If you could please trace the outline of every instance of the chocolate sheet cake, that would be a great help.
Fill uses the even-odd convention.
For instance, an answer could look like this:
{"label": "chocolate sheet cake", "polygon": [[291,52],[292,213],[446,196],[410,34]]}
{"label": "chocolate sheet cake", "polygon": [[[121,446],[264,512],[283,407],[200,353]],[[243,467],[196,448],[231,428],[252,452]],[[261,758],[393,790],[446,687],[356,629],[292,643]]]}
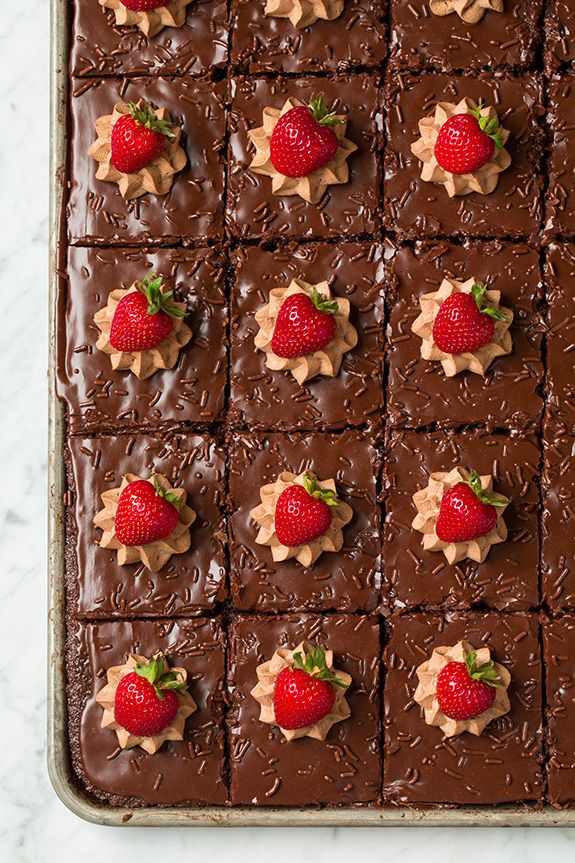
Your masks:
{"label": "chocolate sheet cake", "polygon": [[68,146],[58,268],[56,387],[65,413],[65,562],[69,749],[77,788],[90,800],[112,807],[344,807],[573,806],[575,600],[573,528],[575,513],[575,265],[573,87],[575,12],[566,0],[230,0],[73,0],[70,18]]}

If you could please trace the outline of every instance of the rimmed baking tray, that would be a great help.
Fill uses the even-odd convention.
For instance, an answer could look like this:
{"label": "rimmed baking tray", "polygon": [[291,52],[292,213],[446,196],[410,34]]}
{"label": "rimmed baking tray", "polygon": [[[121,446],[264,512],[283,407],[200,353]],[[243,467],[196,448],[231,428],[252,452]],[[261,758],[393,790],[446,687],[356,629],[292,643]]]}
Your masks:
{"label": "rimmed baking tray", "polygon": [[324,809],[286,807],[278,808],[212,807],[176,808],[151,807],[131,809],[95,803],[82,793],[74,779],[68,750],[65,670],[64,659],[65,634],[64,559],[64,500],[65,486],[63,457],[65,437],[64,407],[55,394],[55,354],[57,274],[61,261],[60,239],[64,197],[67,137],[68,53],[70,2],[66,0],[51,0],[51,158],[50,251],[49,472],[49,494],[48,725],[48,770],[55,792],[70,810],[87,821],[107,825],[160,826],[370,826],[575,826],[575,809],[556,810],[551,807],[535,809],[524,806],[485,806],[420,810],[408,808],[359,808],[347,807]]}

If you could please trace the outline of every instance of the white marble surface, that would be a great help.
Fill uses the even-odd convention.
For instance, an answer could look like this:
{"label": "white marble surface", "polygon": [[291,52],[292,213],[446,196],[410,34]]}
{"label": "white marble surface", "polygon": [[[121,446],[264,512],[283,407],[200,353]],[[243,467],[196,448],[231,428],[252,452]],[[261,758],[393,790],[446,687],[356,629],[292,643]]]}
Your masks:
{"label": "white marble surface", "polygon": [[[66,810],[53,793],[46,773],[45,718],[45,626],[46,379],[48,120],[48,0],[11,3],[1,0],[0,33],[0,91],[2,132],[0,138],[0,279],[3,311],[0,329],[1,366],[0,385],[0,457],[2,484],[0,495],[0,613],[1,617],[0,702],[0,858],[7,863],[56,861],[60,863],[175,860],[187,853],[200,860],[215,856],[226,861],[311,861],[323,863],[347,860],[411,863],[425,858],[445,863],[501,861],[508,863],[539,863],[544,858],[569,859],[575,834],[566,830],[449,830],[435,829],[345,830],[229,830],[213,828],[203,830],[117,829],[96,827],[83,822]],[[22,58],[31,58],[24,70]],[[25,609],[25,636],[21,621]]]}

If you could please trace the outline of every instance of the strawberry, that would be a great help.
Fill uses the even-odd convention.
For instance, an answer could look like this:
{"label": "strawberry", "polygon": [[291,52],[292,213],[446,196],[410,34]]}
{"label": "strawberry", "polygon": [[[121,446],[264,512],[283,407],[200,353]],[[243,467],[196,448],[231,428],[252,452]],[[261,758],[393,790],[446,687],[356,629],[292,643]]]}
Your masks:
{"label": "strawberry", "polygon": [[154,477],[154,483],[147,480],[136,480],[128,484],[121,492],[115,516],[115,532],[118,540],[126,547],[144,546],[164,538],[174,531],[179,521],[177,505],[179,500],[172,494],[165,492]]}
{"label": "strawberry", "polygon": [[276,678],[273,695],[273,702],[275,721],[284,730],[296,730],[313,724],[329,714],[335,702],[335,685],[345,686],[327,666],[324,649],[318,645],[313,652],[302,657],[301,653],[294,654],[291,665],[283,669]]}
{"label": "strawberry", "polygon": [[152,349],[169,337],[173,330],[173,318],[183,317],[185,313],[172,304],[173,292],[163,290],[162,280],[150,274],[141,283],[137,283],[138,291],[124,295],[116,307],[110,330],[110,343],[117,351],[138,352]]}
{"label": "strawberry", "polygon": [[466,542],[486,535],[495,527],[498,517],[496,507],[502,507],[508,503],[507,499],[500,496],[496,497],[489,493],[482,490],[480,478],[476,471],[472,470],[467,481],[459,482],[445,492],[441,500],[439,514],[435,528],[438,537],[441,541],[449,543]]}
{"label": "strawberry", "polygon": [[173,124],[166,120],[159,119],[151,108],[145,105],[139,106],[131,102],[129,106],[129,113],[122,115],[114,124],[111,135],[111,163],[120,172],[130,174],[137,172],[162,154],[167,139],[172,139],[175,135],[172,129]]}
{"label": "strawberry", "polygon": [[495,687],[501,684],[500,677],[492,661],[486,662],[479,666],[476,665],[476,651],[466,656],[465,662],[452,661],[446,664],[440,672],[437,679],[436,693],[440,709],[449,719],[460,720],[472,719],[483,713],[491,707],[495,699]]}
{"label": "strawberry", "polygon": [[308,104],[292,108],[279,118],[272,133],[270,141],[270,159],[275,169],[283,175],[294,178],[306,176],[330,162],[336,154],[339,144],[337,136],[331,127],[342,122],[325,104],[321,94],[312,98]]}
{"label": "strawberry", "polygon": [[470,173],[478,170],[491,160],[496,148],[500,150],[503,146],[500,128],[496,117],[491,118],[481,116],[481,102],[478,108],[467,114],[457,114],[448,119],[441,127],[435,144],[434,153],[438,163],[444,170],[456,175]]}
{"label": "strawberry", "polygon": [[330,490],[318,488],[316,479],[311,474],[305,474],[303,487],[299,485],[291,485],[282,492],[277,500],[275,512],[275,529],[278,540],[283,546],[294,547],[313,541],[327,532],[332,522],[332,514],[329,508],[336,506],[338,502],[336,495]]}
{"label": "strawberry", "polygon": [[149,663],[138,663],[134,671],[122,677],[117,687],[114,705],[114,717],[116,722],[131,734],[140,737],[146,737],[161,733],[173,720],[179,710],[179,700],[175,692],[185,690],[185,684],[175,672],[169,672],[162,654],[150,658]]}
{"label": "strawberry", "polygon": [[312,297],[302,293],[290,295],[282,304],[279,310],[271,342],[272,351],[279,357],[288,358],[300,357],[322,349],[333,339],[336,329],[335,315],[338,309],[337,301],[324,298],[314,287]]}
{"label": "strawberry", "polygon": [[161,6],[165,6],[170,0],[121,0],[122,4],[128,9],[132,11],[147,11],[155,9]]}
{"label": "strawberry", "polygon": [[433,325],[433,339],[438,348],[449,355],[475,351],[492,340],[494,331],[494,320],[505,320],[505,314],[496,309],[483,305],[485,286],[479,283],[473,285],[471,294],[459,292],[452,294],[443,301],[439,309]]}

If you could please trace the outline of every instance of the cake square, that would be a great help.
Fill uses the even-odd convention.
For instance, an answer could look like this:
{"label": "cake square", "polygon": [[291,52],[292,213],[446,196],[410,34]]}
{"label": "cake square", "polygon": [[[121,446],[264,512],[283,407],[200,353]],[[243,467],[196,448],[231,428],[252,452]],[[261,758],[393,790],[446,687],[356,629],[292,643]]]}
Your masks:
{"label": "cake square", "polygon": [[[384,799],[396,805],[487,804],[539,801],[543,795],[542,758],[543,733],[541,664],[537,614],[501,614],[479,613],[436,615],[410,614],[395,616],[390,621],[391,637],[384,654],[386,677],[384,693],[385,727],[384,761]],[[425,723],[422,709],[413,698],[417,685],[416,668],[430,657],[436,647],[454,645],[463,638],[476,648],[487,646],[493,651],[493,658],[510,672],[511,682],[507,692],[511,706],[511,712],[492,721],[479,737],[467,732],[446,739],[441,730]]]}
{"label": "cake square", "polygon": [[[380,97],[377,76],[368,74],[340,75],[319,79],[312,77],[270,79],[239,77],[231,80],[232,105],[229,117],[229,160],[226,217],[228,228],[233,236],[242,238],[279,237],[317,239],[375,231],[379,225],[379,203],[382,178],[378,150],[381,125]],[[319,92],[323,94],[326,104],[333,107],[336,112],[348,116],[345,136],[359,148],[348,157],[349,182],[328,187],[318,204],[308,203],[299,195],[273,195],[271,177],[254,173],[249,167],[256,151],[248,136],[248,131],[262,126],[264,107],[281,110],[289,97],[307,103]]]}
{"label": "cake square", "polygon": [[[65,305],[59,337],[58,393],[67,402],[69,426],[72,433],[127,430],[135,427],[160,429],[168,424],[193,422],[205,426],[219,419],[224,407],[224,394],[227,377],[227,304],[224,281],[225,260],[221,253],[211,248],[190,250],[172,249],[100,249],[85,247],[70,247],[68,251],[67,279],[61,281],[62,301]],[[167,290],[175,290],[174,299],[188,303],[185,322],[192,332],[192,339],[180,351],[175,368],[158,370],[143,381],[129,370],[114,370],[109,356],[95,346],[100,332],[94,321],[94,314],[106,306],[109,292],[119,288],[127,289],[136,281],[141,281],[150,273],[161,276]]]}
{"label": "cake square", "polygon": [[575,377],[571,355],[575,346],[575,245],[571,243],[552,243],[546,251],[545,274],[547,310],[547,374],[546,378],[547,394],[547,412],[552,419],[563,423],[570,428],[575,428]]}
{"label": "cake square", "polygon": [[509,69],[521,69],[532,65],[540,38],[539,24],[543,5],[542,0],[516,0],[512,4],[504,3],[502,11],[485,10],[480,22],[467,23],[453,9],[450,14],[439,16],[432,13],[429,1],[415,4],[399,0],[390,0],[391,30],[391,60],[393,65],[411,70],[430,69],[441,71]]}
{"label": "cake square", "polygon": [[[535,235],[540,226],[542,178],[540,167],[543,143],[540,119],[544,112],[541,82],[536,75],[509,76],[492,72],[471,77],[425,74],[411,78],[396,74],[389,76],[386,85],[386,132],[384,206],[384,226],[406,240],[438,236],[458,237],[463,236],[523,239]],[[489,194],[472,193],[450,197],[444,186],[420,179],[422,162],[411,152],[411,145],[419,139],[418,121],[433,115],[437,101],[458,104],[465,97],[496,109],[500,124],[511,133],[505,147],[511,157],[511,165],[499,175],[497,187]]]}
{"label": "cake square", "polygon": [[575,805],[575,788],[572,777],[575,766],[575,743],[573,735],[573,728],[575,713],[575,682],[573,660],[575,648],[575,616],[567,614],[555,619],[544,619],[542,624],[543,646],[543,654],[546,668],[548,758],[547,763],[547,795],[550,803],[557,808],[566,808]]}
{"label": "cake square", "polygon": [[[543,406],[541,392],[543,377],[541,346],[544,325],[541,314],[542,284],[538,253],[527,246],[496,241],[482,242],[467,241],[462,245],[441,241],[411,246],[389,245],[386,253],[387,273],[386,283],[391,307],[387,342],[388,378],[387,414],[393,426],[420,427],[437,423],[448,426],[470,423],[484,423],[491,427],[518,428],[533,427],[539,419]],[[492,290],[501,291],[500,305],[511,310],[514,317],[509,330],[513,344],[511,353],[495,358],[484,375],[465,370],[448,378],[440,362],[423,359],[421,355],[423,340],[410,329],[421,312],[420,297],[438,290],[445,277],[463,282],[473,278]]]}
{"label": "cake square", "polygon": [[[283,616],[241,617],[234,618],[229,629],[228,680],[231,702],[226,721],[230,756],[230,797],[232,804],[254,804],[259,806],[360,804],[374,802],[379,798],[381,785],[379,664],[380,646],[377,618],[363,615],[338,614],[330,615],[291,614]],[[256,667],[270,659],[278,648],[295,649],[304,639],[317,643],[334,652],[334,667],[348,673],[353,680],[345,696],[352,713],[348,718],[332,726],[325,741],[304,737],[287,741],[277,726],[259,721],[260,706],[250,693],[257,682]]]}
{"label": "cake square", "polygon": [[[386,523],[384,529],[384,600],[395,608],[455,608],[481,605],[500,610],[514,611],[536,606],[539,601],[539,532],[538,527],[540,450],[534,437],[470,429],[465,431],[395,432],[391,433],[385,460],[384,482],[386,506]],[[447,472],[458,466],[476,470],[479,475],[493,477],[493,491],[510,499],[503,516],[508,531],[507,540],[491,546],[485,561],[481,565],[466,558],[455,564],[449,564],[443,551],[425,551],[422,544],[423,534],[411,526],[418,511],[412,498],[414,493],[427,487],[431,473],[442,471]]]}
{"label": "cake square", "polygon": [[316,19],[311,26],[296,28],[290,19],[265,15],[264,0],[254,3],[250,0],[232,0],[232,37],[231,63],[250,73],[281,72],[304,74],[310,72],[335,71],[347,71],[352,67],[378,66],[385,58],[387,51],[387,36],[384,0],[346,0],[340,16],[333,20]]}
{"label": "cake square", "polygon": [[545,29],[544,55],[546,70],[550,73],[561,70],[568,64],[572,64],[575,59],[575,8],[571,0],[547,0],[544,23]]}
{"label": "cake square", "polygon": [[[223,512],[225,488],[225,464],[223,450],[207,435],[182,435],[170,433],[163,437],[140,434],[135,436],[113,437],[69,438],[67,454],[68,501],[66,531],[67,587],[69,606],[79,616],[131,618],[145,616],[156,617],[193,615],[215,607],[226,595],[225,521]],[[103,532],[93,524],[94,517],[103,507],[101,493],[120,487],[123,478],[127,473],[147,479],[156,473],[167,478],[171,486],[184,488],[187,494],[186,503],[197,515],[189,529],[191,541],[189,550],[172,556],[159,572],[152,572],[141,563],[118,565],[116,550],[98,546]]]}
{"label": "cake square", "polygon": [[542,477],[542,551],[541,576],[543,599],[552,610],[575,609],[575,552],[573,540],[573,514],[575,510],[575,433],[551,422],[544,425],[543,446],[544,459]]}
{"label": "cake square", "polygon": [[[109,805],[136,807],[151,805],[224,804],[228,798],[224,759],[225,639],[220,619],[197,618],[192,620],[150,620],[77,623],[70,629],[67,652],[70,744],[73,766],[82,785],[92,794]],[[114,730],[100,728],[103,710],[95,698],[106,683],[106,669],[123,664],[133,652],[150,658],[157,651],[163,652],[170,666],[183,668],[187,671],[188,690],[198,708],[186,719],[183,740],[167,742],[152,756],[139,747],[121,749]]]}
{"label": "cake square", "polygon": [[[68,241],[73,244],[106,245],[160,245],[180,241],[189,242],[221,238],[223,233],[225,107],[226,83],[186,78],[136,77],[123,79],[103,78],[76,79],[71,94],[70,185],[66,211]],[[94,123],[99,117],[110,115],[117,102],[138,102],[141,98],[156,108],[166,108],[171,120],[183,128],[180,144],[188,157],[184,169],[175,175],[169,192],[162,196],[149,193],[129,202],[124,199],[115,183],[95,179],[98,161],[87,153],[96,138]]]}
{"label": "cake square", "polygon": [[561,79],[549,81],[548,116],[548,123],[552,136],[549,159],[549,184],[546,195],[546,230],[553,234],[573,235],[575,231],[575,181],[574,177],[575,167],[575,77],[565,77]]}
{"label": "cake square", "polygon": [[[378,603],[380,582],[380,512],[377,500],[377,481],[380,468],[380,458],[372,438],[355,431],[347,430],[339,434],[268,434],[230,433],[228,437],[229,453],[229,538],[232,600],[237,609],[270,612],[298,610],[313,611],[337,610],[342,611],[373,610]],[[265,484],[272,484],[284,470],[298,475],[310,469],[319,480],[335,479],[337,496],[353,509],[353,519],[343,527],[343,546],[339,552],[324,551],[312,567],[306,568],[293,558],[274,563],[270,547],[257,543],[258,526],[249,513],[261,503],[260,490]]]}
{"label": "cake square", "polygon": [[227,11],[225,0],[197,0],[185,9],[185,23],[181,27],[167,26],[154,35],[147,36],[137,25],[116,25],[114,11],[99,5],[98,0],[74,3],[71,45],[70,67],[73,77],[146,74],[181,75],[197,75],[225,66],[228,56]]}
{"label": "cake square", "polygon": [[[290,429],[339,428],[380,422],[383,403],[383,247],[376,243],[340,243],[336,245],[311,243],[270,252],[256,247],[240,248],[233,253],[232,260],[235,267],[235,281],[232,292],[230,363],[231,388],[228,419],[231,423],[256,428]],[[341,367],[336,377],[319,375],[300,385],[290,371],[273,371],[266,366],[266,353],[254,347],[254,339],[260,328],[253,315],[268,303],[271,290],[289,286],[294,278],[313,285],[328,281],[333,296],[349,300],[351,309],[349,320],[358,333],[358,344],[344,355]]]}

